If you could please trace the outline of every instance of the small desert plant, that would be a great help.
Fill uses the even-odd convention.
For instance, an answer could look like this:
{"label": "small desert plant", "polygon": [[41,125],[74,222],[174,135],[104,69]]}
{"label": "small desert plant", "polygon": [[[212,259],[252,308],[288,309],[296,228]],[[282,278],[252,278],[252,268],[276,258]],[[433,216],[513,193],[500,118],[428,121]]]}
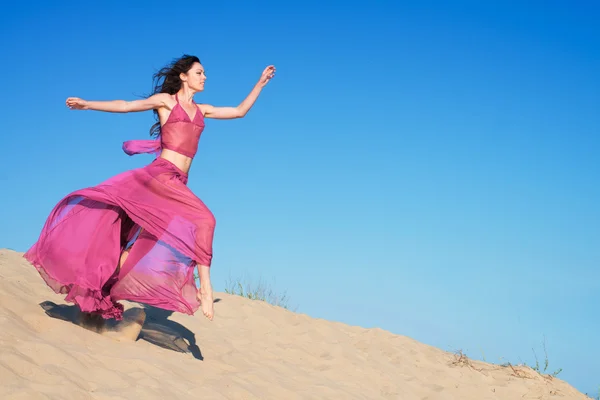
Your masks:
{"label": "small desert plant", "polygon": [[[534,348],[532,348],[535,361],[535,364],[529,365],[521,360],[520,364],[514,364],[510,362],[506,362],[498,363],[499,366],[505,368],[510,368],[512,371],[514,376],[521,377],[528,377],[528,373],[520,367],[526,367],[549,379],[555,378],[562,372],[562,368],[559,368],[552,372],[548,372],[549,366],[549,359],[546,344],[546,339],[544,335],[542,346],[544,353],[543,365],[542,365]],[[455,352],[455,358],[453,365],[471,365],[465,353],[459,350],[460,351]],[[480,349],[483,361],[486,362],[485,354],[482,349]],[[592,400],[600,400],[600,388],[598,395]],[[502,356],[499,360],[503,360]]]}
{"label": "small desert plant", "polygon": [[451,363],[452,365],[459,366],[465,366],[473,368],[473,366],[470,360],[466,354],[461,350],[458,350],[454,352],[454,357]]}
{"label": "small desert plant", "polygon": [[481,372],[482,370],[475,367],[467,355],[460,349],[453,351],[453,358],[451,362],[450,361],[450,365],[463,367],[467,367],[477,371]]}
{"label": "small desert plant", "polygon": [[560,368],[556,370],[552,373],[547,373],[548,368],[549,366],[549,362],[548,355],[546,347],[546,343],[545,336],[542,344],[545,356],[544,361],[543,369],[541,368],[535,349],[531,348],[534,354],[535,360],[535,365],[530,367],[532,368],[532,369],[541,374],[543,373],[549,375],[553,377],[555,377],[562,372],[562,368]]}
{"label": "small desert plant", "polygon": [[289,304],[289,299],[286,292],[281,293],[275,292],[271,285],[266,284],[261,278],[257,283],[247,280],[229,278],[226,283],[225,292],[229,294],[238,295],[253,300],[264,301],[275,306],[278,306],[295,312],[296,306],[292,309]]}

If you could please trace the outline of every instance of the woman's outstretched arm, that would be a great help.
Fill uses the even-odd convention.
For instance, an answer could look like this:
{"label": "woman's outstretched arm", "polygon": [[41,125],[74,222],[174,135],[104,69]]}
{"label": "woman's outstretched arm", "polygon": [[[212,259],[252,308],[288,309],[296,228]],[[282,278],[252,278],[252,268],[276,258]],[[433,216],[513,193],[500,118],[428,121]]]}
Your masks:
{"label": "woman's outstretched arm", "polygon": [[74,97],[67,97],[66,104],[70,109],[103,111],[106,112],[123,113],[145,111],[153,109],[157,109],[166,105],[169,100],[169,95],[166,93],[159,93],[144,99],[129,101],[123,100],[101,101],[89,101]]}
{"label": "woman's outstretched arm", "polygon": [[250,93],[237,107],[217,107],[207,104],[198,104],[205,118],[222,119],[232,119],[244,117],[254,104],[260,93],[265,86],[275,74],[275,66],[268,66],[263,72],[259,80]]}

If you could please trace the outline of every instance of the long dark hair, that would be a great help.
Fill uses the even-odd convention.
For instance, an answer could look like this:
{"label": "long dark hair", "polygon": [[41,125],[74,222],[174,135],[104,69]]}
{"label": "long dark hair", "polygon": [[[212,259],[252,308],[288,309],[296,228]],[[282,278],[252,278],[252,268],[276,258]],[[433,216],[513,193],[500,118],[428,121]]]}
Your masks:
{"label": "long dark hair", "polygon": [[[183,55],[182,57],[175,59],[168,65],[162,68],[153,75],[153,90],[151,94],[152,95],[159,93],[175,94],[180,90],[182,82],[180,78],[180,73],[187,73],[191,68],[194,63],[201,63],[198,57],[191,55]],[[161,128],[157,110],[153,110],[157,122],[150,128],[150,136],[159,136],[161,132]]]}

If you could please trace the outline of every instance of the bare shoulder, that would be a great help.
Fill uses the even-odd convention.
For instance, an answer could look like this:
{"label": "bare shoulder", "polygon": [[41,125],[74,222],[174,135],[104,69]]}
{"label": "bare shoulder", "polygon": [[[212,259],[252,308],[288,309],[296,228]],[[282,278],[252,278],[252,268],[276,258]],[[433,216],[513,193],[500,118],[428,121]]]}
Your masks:
{"label": "bare shoulder", "polygon": [[197,105],[203,116],[207,116],[205,115],[210,112],[211,109],[213,109],[213,106],[209,104],[201,103],[197,103]]}
{"label": "bare shoulder", "polygon": [[149,97],[149,100],[152,99],[151,101],[155,106],[158,113],[161,118],[167,118],[171,111],[172,111],[176,104],[175,96],[167,93],[158,93]]}

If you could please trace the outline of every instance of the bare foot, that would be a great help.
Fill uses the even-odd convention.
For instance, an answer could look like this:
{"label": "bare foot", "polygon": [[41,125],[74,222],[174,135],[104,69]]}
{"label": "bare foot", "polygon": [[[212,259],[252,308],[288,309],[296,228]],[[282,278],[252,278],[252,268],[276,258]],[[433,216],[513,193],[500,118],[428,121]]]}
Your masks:
{"label": "bare foot", "polygon": [[200,288],[197,293],[197,297],[200,302],[203,314],[210,320],[212,321],[214,316],[214,307],[212,289],[208,289]]}

